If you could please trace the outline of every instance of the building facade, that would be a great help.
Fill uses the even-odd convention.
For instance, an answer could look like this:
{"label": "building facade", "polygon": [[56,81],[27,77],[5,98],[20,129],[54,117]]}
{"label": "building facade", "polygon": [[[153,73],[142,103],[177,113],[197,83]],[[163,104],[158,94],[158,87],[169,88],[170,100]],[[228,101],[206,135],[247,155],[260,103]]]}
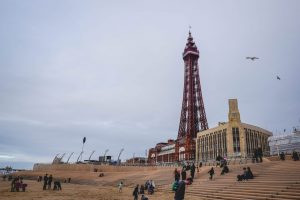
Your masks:
{"label": "building facade", "polygon": [[198,133],[196,143],[196,161],[199,162],[211,160],[215,160],[218,155],[229,158],[232,157],[252,157],[255,149],[261,148],[263,152],[269,151],[268,142],[268,137],[272,136],[272,133],[266,130],[259,127],[241,122],[237,99],[229,99],[229,105],[228,122],[220,122],[218,126]]}
{"label": "building facade", "polygon": [[158,143],[155,147],[150,149],[148,155],[148,161],[150,164],[163,163],[171,163],[176,161],[175,158],[175,140],[170,139],[167,143]]}
{"label": "building facade", "polygon": [[294,150],[298,152],[300,152],[300,128],[296,128],[295,126],[292,132],[293,133],[283,135],[275,136],[270,137],[268,140],[270,148],[270,155],[279,155],[279,153],[284,152],[285,154],[289,154],[293,152]]}

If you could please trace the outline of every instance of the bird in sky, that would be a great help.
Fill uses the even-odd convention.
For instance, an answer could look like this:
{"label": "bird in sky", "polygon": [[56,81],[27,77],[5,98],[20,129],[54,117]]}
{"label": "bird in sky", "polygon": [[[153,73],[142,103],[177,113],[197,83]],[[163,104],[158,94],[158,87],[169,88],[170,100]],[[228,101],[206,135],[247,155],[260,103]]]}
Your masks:
{"label": "bird in sky", "polygon": [[256,59],[260,59],[257,57],[246,57],[246,59],[251,59],[253,61]]}
{"label": "bird in sky", "polygon": [[282,80],[281,79],[278,75],[277,78],[278,80]]}

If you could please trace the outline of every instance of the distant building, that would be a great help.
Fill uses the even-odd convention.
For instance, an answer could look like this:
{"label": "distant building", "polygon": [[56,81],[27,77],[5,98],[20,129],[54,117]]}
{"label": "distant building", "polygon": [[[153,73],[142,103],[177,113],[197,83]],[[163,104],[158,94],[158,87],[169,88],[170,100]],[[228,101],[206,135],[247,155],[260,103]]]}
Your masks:
{"label": "distant building", "polygon": [[286,153],[290,153],[294,150],[296,150],[298,153],[300,150],[300,129],[298,128],[294,128],[292,133],[284,135],[277,136],[273,136],[268,139],[269,144],[270,148],[270,154],[273,155],[280,155],[278,154],[282,152]]}
{"label": "distant building", "polygon": [[147,158],[143,157],[133,157],[135,158],[128,159],[126,160],[126,164],[143,164],[147,163]]}
{"label": "distant building", "polygon": [[223,157],[252,157],[254,150],[260,148],[264,152],[269,150],[268,143],[268,137],[272,136],[272,133],[266,130],[259,127],[241,122],[237,99],[229,99],[229,107],[228,122],[220,122],[218,126],[207,130],[202,131],[197,134],[196,145],[196,161],[198,162],[210,160],[214,160],[219,155]]}
{"label": "distant building", "polygon": [[167,143],[158,143],[155,147],[150,149],[148,155],[148,162],[153,164],[158,163],[162,163],[175,162],[175,140],[169,139]]}

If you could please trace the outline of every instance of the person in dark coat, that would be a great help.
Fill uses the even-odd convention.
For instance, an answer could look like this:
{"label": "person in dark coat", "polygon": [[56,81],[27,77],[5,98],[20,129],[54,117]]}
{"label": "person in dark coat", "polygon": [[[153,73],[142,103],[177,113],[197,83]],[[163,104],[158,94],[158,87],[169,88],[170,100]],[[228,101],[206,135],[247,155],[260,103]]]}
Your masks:
{"label": "person in dark coat", "polygon": [[284,161],[285,160],[285,156],[284,152],[281,152],[280,155],[280,159]]}
{"label": "person in dark coat", "polygon": [[299,159],[298,153],[294,150],[292,154],[292,158],[294,161],[298,161]]}
{"label": "person in dark coat", "polygon": [[47,185],[48,181],[48,174],[44,174],[46,175],[43,177],[44,184],[43,185],[43,190],[46,190]]}
{"label": "person in dark coat", "polygon": [[246,176],[247,174],[247,179],[253,179],[254,177],[254,176],[250,168],[251,167],[247,167]]}
{"label": "person in dark coat", "polygon": [[144,194],[141,196],[141,200],[149,200],[148,197],[147,198]]}
{"label": "person in dark coat", "polygon": [[137,186],[135,187],[133,192],[134,200],[138,200],[138,195],[139,193],[138,189],[139,191],[139,185],[135,185]]}
{"label": "person in dark coat", "polygon": [[180,178],[180,174],[177,169],[177,168],[175,168],[174,173],[175,183],[177,180],[178,182]]}
{"label": "person in dark coat", "polygon": [[190,169],[190,164],[188,163],[187,162],[186,171],[189,171]]}
{"label": "person in dark coat", "polygon": [[222,170],[221,173],[221,175],[225,175],[224,174],[229,172],[229,169],[227,165],[225,165]]}
{"label": "person in dark coat", "polygon": [[221,166],[221,160],[223,159],[219,154],[216,158],[216,167]]}
{"label": "person in dark coat", "polygon": [[203,164],[202,165],[202,161],[201,163],[200,161],[199,168],[201,168]]}
{"label": "person in dark coat", "polygon": [[258,158],[259,158],[259,162],[263,162],[262,158],[263,154],[262,149],[260,146],[257,150]]}
{"label": "person in dark coat", "polygon": [[186,172],[185,168],[182,168],[181,174],[182,180],[186,180]]}
{"label": "person in dark coat", "polygon": [[177,189],[175,193],[174,200],[184,200],[185,192],[185,183],[184,181],[180,181]]}
{"label": "person in dark coat", "polygon": [[53,178],[51,174],[48,179],[48,184],[47,182],[48,188],[49,189],[51,189],[51,185],[53,180]]}
{"label": "person in dark coat", "polygon": [[195,167],[194,163],[193,163],[190,168],[190,172],[192,180],[194,179],[195,171],[196,168]]}
{"label": "person in dark coat", "polygon": [[245,167],[243,169],[243,173],[239,175],[237,175],[237,181],[249,180],[247,178],[247,171]]}
{"label": "person in dark coat", "polygon": [[14,178],[11,183],[11,192],[15,192],[16,190],[16,184],[17,178]]}
{"label": "person in dark coat", "polygon": [[54,185],[53,190],[62,190],[61,184],[60,181],[54,181]]}
{"label": "person in dark coat", "polygon": [[210,175],[210,180],[212,180],[214,173],[214,171],[213,166],[208,172]]}
{"label": "person in dark coat", "polygon": [[143,183],[140,187],[139,194],[144,194],[144,190],[145,190]]}

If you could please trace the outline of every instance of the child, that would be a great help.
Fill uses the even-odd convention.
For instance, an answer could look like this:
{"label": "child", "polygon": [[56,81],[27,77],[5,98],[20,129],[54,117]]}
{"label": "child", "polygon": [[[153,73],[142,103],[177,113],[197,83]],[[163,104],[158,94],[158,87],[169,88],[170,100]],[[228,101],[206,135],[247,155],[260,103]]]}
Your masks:
{"label": "child", "polygon": [[121,181],[118,186],[119,190],[119,192],[122,192],[123,182]]}

